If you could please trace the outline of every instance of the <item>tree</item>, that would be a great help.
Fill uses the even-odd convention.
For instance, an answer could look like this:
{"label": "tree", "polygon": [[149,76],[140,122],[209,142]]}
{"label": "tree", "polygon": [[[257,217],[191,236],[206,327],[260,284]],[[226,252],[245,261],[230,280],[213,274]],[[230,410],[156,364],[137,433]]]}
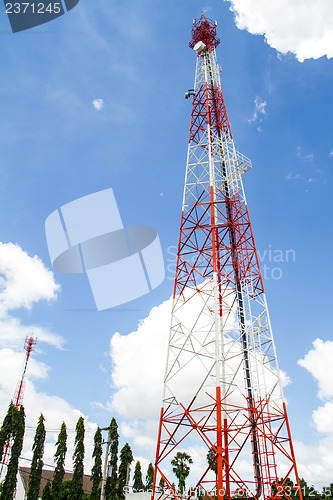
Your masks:
{"label": "tree", "polygon": [[164,481],[163,477],[161,477],[159,483],[160,492],[162,493],[164,491],[165,485],[165,479]]}
{"label": "tree", "polygon": [[15,407],[12,402],[11,402],[8,408],[7,413],[3,421],[3,423],[0,430],[0,461],[1,461],[5,446],[6,446],[11,436],[12,430],[12,422],[13,412]]}
{"label": "tree", "polygon": [[82,416],[78,420],[76,426],[76,434],[74,443],[73,464],[73,474],[71,482],[70,495],[70,500],[81,500],[83,496],[83,483],[84,461],[84,436],[85,432],[84,425],[84,420]]}
{"label": "tree", "polygon": [[54,457],[56,465],[53,477],[52,486],[52,495],[55,499],[60,498],[60,493],[62,488],[62,484],[65,473],[65,458],[67,450],[67,435],[66,426],[63,421],[56,444],[56,451]]}
{"label": "tree", "polygon": [[178,486],[180,493],[183,494],[185,487],[185,480],[189,474],[190,470],[189,464],[193,464],[192,458],[185,452],[178,452],[174,458],[171,462],[171,465],[173,465],[173,469],[172,469],[179,481]]}
{"label": "tree", "polygon": [[133,491],[136,492],[142,491],[144,490],[144,486],[142,478],[142,474],[141,465],[140,461],[137,461],[135,466],[134,475]]}
{"label": "tree", "polygon": [[108,476],[106,481],[105,490],[105,498],[108,500],[118,500],[117,485],[118,481],[117,472],[118,450],[119,441],[118,430],[118,426],[115,418],[112,418],[110,425],[110,434],[109,432],[110,440],[109,456],[108,469]]}
{"label": "tree", "polygon": [[36,430],[32,449],[33,453],[29,478],[28,487],[27,500],[37,500],[39,497],[39,493],[43,464],[44,443],[46,434],[43,414],[41,414],[38,422]]}
{"label": "tree", "polygon": [[18,460],[22,450],[25,427],[25,415],[23,405],[18,408],[13,405],[14,404],[10,405],[11,417],[11,435],[13,439],[13,443],[11,449],[11,456],[8,465],[6,476],[2,486],[1,494],[0,498],[4,500],[9,500],[13,498],[14,491],[16,487],[16,479],[18,468]]}
{"label": "tree", "polygon": [[122,449],[120,453],[120,460],[118,480],[118,500],[125,500],[125,487],[128,483],[131,462],[134,460],[131,449],[127,442]]}
{"label": "tree", "polygon": [[151,491],[153,485],[154,473],[154,469],[152,464],[150,463],[148,466],[146,477],[146,483],[145,487],[146,491]]}
{"label": "tree", "polygon": [[98,500],[100,497],[100,485],[102,478],[102,434],[100,428],[98,427],[94,436],[94,448],[92,456],[95,460],[91,472],[92,489],[91,493],[90,498],[94,500]]}
{"label": "tree", "polygon": [[[211,465],[211,469],[215,474],[216,478],[217,476],[217,460],[215,459],[216,457],[216,452],[215,452],[213,447],[211,447],[208,452],[207,455],[207,460],[209,465]],[[215,460],[214,463],[213,462],[212,464],[213,460]]]}
{"label": "tree", "polygon": [[52,487],[50,482],[48,480],[43,490],[41,499],[44,500],[51,500],[55,497],[52,496]]}

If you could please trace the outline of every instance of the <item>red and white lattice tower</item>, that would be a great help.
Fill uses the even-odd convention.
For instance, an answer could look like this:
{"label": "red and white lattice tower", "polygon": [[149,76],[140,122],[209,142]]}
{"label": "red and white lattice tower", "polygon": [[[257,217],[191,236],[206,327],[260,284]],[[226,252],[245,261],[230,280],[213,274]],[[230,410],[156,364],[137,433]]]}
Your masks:
{"label": "red and white lattice tower", "polygon": [[[292,479],[301,494],[295,459],[263,284],[241,176],[251,167],[250,161],[235,150],[220,81],[220,69],[217,64],[215,50],[219,42],[215,24],[203,16],[194,22],[190,46],[197,54],[194,89],[185,96],[193,95],[193,100],[182,212],[163,399],[159,425],[152,499],[180,498],[225,499],[243,496],[251,499],[293,497],[296,491],[291,491],[288,479]],[[171,485],[177,478],[170,472],[170,462],[178,451],[188,451],[191,455],[191,449],[200,453],[203,468],[191,493],[180,492]],[[159,486],[161,476],[165,483],[164,492]],[[279,479],[279,488],[273,487]]]}
{"label": "red and white lattice tower", "polygon": [[[25,378],[27,367],[31,352],[34,350],[37,342],[37,338],[32,337],[26,337],[24,346],[24,350],[26,351],[24,367],[21,378],[18,383],[12,401],[12,402],[18,409],[23,403],[24,392],[25,386]],[[3,456],[2,463],[8,465],[11,453],[11,448],[12,444],[11,440],[9,440],[4,451]]]}

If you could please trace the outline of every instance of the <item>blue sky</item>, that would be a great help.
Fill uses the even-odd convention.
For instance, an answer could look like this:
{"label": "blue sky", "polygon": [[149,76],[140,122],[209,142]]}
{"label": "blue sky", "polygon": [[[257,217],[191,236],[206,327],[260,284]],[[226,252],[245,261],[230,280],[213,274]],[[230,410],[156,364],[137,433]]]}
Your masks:
{"label": "blue sky", "polygon": [[[36,426],[39,411],[48,412],[47,428],[57,429],[64,418],[73,428],[79,411],[85,414],[91,433],[96,423],[104,428],[114,414],[121,426],[122,442],[129,440],[137,457],[153,462],[153,437],[156,433],[153,412],[139,408],[135,434],[147,432],[147,440],[134,438],[133,417],[130,422],[120,411],[130,405],[135,415],[135,402],[126,401],[125,378],[140,379],[140,357],[133,363],[134,336],[122,337],[137,331],[139,323],[158,305],[146,329],[158,331],[168,305],[161,305],[172,293],[172,272],[167,269],[165,282],[148,295],[108,311],[96,312],[86,277],[56,273],[52,276],[44,229],[45,217],[62,205],[87,194],[112,187],[125,225],[148,225],[158,230],[167,266],[172,267],[173,247],[177,244],[191,107],[190,100],[184,100],[184,92],[193,86],[196,54],[188,48],[192,19],[204,13],[217,22],[221,43],[217,49],[218,62],[222,67],[222,85],[236,148],[252,160],[253,168],[243,178],[257,246],[266,272],[265,284],[280,365],[292,381],[285,389],[293,434],[300,457],[300,472],[310,483],[327,484],[333,480],[332,456],[333,440],[333,382],[328,359],[333,351],[331,311],[332,252],[333,115],[332,16],[328,0],[317,1],[315,11],[307,0],[294,6],[292,0],[285,0],[283,10],[276,1],[244,5],[238,0],[175,1],[131,0],[80,0],[79,5],[56,21],[13,35],[1,4],[0,49],[2,72],[0,87],[1,114],[0,197],[1,201],[0,304],[0,355],[12,359],[9,372],[2,371],[0,386],[1,419],[11,398],[22,367],[21,353],[25,335],[34,328],[40,339],[31,364],[25,399],[28,425]],[[139,330],[151,359],[164,344]],[[310,461],[314,452],[323,458],[316,469]],[[92,103],[99,99],[104,101],[99,110]],[[48,452],[52,458],[52,437],[50,433]],[[23,252],[14,249],[9,243],[16,243]],[[155,374],[153,361],[147,369]],[[159,384],[151,390],[158,394]],[[25,453],[29,457],[28,438]]]}

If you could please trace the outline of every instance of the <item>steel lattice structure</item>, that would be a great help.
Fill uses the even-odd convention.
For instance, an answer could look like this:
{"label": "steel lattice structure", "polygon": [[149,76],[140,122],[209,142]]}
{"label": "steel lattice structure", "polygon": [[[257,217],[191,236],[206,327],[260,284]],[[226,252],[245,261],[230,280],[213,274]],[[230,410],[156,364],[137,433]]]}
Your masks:
{"label": "steel lattice structure", "polygon": [[[220,82],[220,69],[216,60],[215,48],[219,43],[215,24],[203,16],[198,20],[194,20],[190,45],[197,53],[195,84],[192,91],[193,101],[179,241],[163,399],[158,435],[152,500],[188,498],[218,499],[242,496],[249,498],[268,498],[293,497],[283,486],[289,477],[294,480],[301,493],[273,338],[261,274],[241,177],[251,166],[250,161],[235,149]],[[211,456],[191,493],[178,492],[172,485],[174,479],[166,472],[175,453],[193,446],[202,446]],[[162,492],[158,486],[161,476],[166,486]],[[279,480],[280,488],[273,487]]]}

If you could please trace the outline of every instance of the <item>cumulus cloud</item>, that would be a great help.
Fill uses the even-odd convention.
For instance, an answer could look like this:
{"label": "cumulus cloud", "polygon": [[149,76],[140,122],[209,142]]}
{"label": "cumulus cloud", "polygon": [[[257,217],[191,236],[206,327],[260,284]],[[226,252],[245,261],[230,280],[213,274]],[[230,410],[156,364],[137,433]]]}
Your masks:
{"label": "cumulus cloud", "polygon": [[60,289],[60,285],[56,283],[52,272],[48,270],[38,256],[31,257],[17,244],[0,242],[0,316],[9,310],[16,309],[23,307],[27,309],[31,309],[33,303],[41,300],[45,300],[49,301],[55,299]]}
{"label": "cumulus cloud", "polygon": [[43,301],[49,302],[55,300],[60,290],[60,285],[55,282],[53,273],[45,266],[38,256],[30,256],[17,244],[0,242],[0,346],[22,349],[23,341],[25,337],[33,332],[40,340],[61,349],[63,343],[63,339],[46,328],[42,327],[37,324],[27,325],[23,325],[20,319],[8,313],[16,309],[23,308],[30,310],[34,304]]}
{"label": "cumulus cloud", "polygon": [[[331,368],[331,362],[333,354],[333,341],[324,341],[318,338],[313,342],[313,346],[303,359],[299,360],[298,364],[307,370],[312,375],[318,386],[318,397],[326,403],[313,411],[312,416],[313,424],[316,430],[321,436],[313,446],[307,445],[301,443],[296,443],[297,456],[299,457],[299,470],[304,477],[309,477],[314,484],[318,483],[321,484],[331,482],[331,478],[333,474],[333,376]],[[317,457],[315,464],[313,461],[313,456]]]}
{"label": "cumulus cloud", "polygon": [[61,336],[54,333],[49,330],[48,329],[37,324],[23,325],[19,318],[8,316],[0,319],[0,345],[8,347],[22,348],[22,343],[25,338],[33,333],[34,336],[38,337],[39,342],[44,342],[57,348],[61,349],[64,344],[64,340]]}
{"label": "cumulus cloud", "polygon": [[102,110],[103,106],[104,108],[104,103],[103,99],[96,99],[92,101],[92,103],[95,109],[98,111]]}
{"label": "cumulus cloud", "polygon": [[299,360],[298,364],[310,372],[318,384],[318,397],[323,400],[329,398],[333,398],[333,373],[330,367],[333,356],[333,341],[324,341],[318,338],[313,343],[313,348],[305,355],[303,359]]}
{"label": "cumulus cloud", "polygon": [[111,409],[116,411],[120,415],[132,418],[154,418],[158,415],[161,402],[165,366],[171,307],[171,299],[152,309],[148,317],[141,321],[137,330],[126,336],[116,333],[111,340],[111,355],[113,364],[112,381],[116,390],[111,401]]}
{"label": "cumulus cloud", "polygon": [[297,2],[293,0],[252,0],[228,0],[234,13],[238,28],[247,30],[253,34],[265,35],[267,43],[281,53],[293,52],[301,63],[306,59],[326,56],[330,58],[333,56],[333,12],[331,0],[319,0],[315,2],[308,0]]}

